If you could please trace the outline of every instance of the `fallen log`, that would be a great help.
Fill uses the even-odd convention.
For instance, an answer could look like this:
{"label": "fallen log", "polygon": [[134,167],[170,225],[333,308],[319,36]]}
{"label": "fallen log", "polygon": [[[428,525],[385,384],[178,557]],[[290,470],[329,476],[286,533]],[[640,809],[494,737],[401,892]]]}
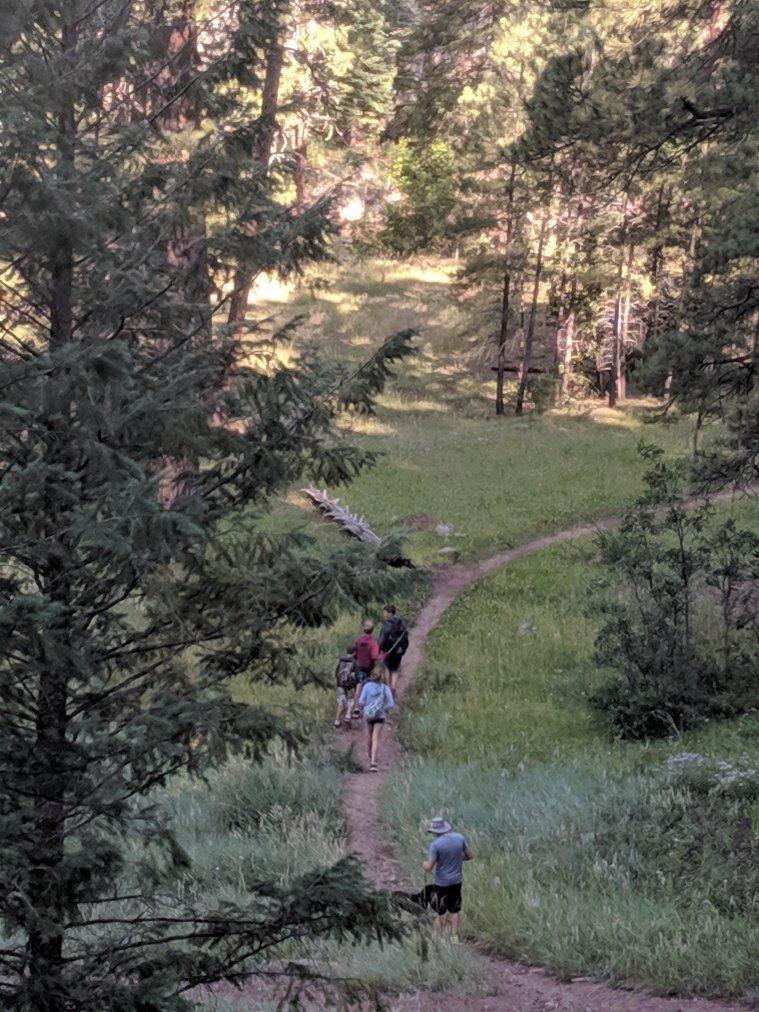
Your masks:
{"label": "fallen log", "polygon": [[[339,499],[330,497],[325,490],[319,490],[315,488],[305,488],[301,491],[307,496],[316,510],[329,521],[333,523],[345,534],[366,543],[377,545],[381,544],[381,538],[373,532],[364,517],[352,512],[345,506],[341,504]],[[415,568],[411,560],[404,556],[390,556],[384,560],[388,565],[398,568]]]}

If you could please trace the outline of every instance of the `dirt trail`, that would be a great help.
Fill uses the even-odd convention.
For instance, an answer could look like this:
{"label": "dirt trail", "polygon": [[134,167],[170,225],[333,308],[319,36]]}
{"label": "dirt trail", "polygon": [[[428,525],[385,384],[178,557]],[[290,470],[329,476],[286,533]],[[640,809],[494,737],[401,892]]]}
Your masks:
{"label": "dirt trail", "polygon": [[[492,1012],[538,1012],[545,1009],[566,1012],[736,1012],[746,1007],[699,999],[670,999],[619,990],[585,979],[560,984],[541,969],[529,967],[477,953],[490,994],[483,996],[422,992],[400,996],[389,1003],[392,1009],[405,1012],[488,1010]],[[344,797],[350,848],[360,859],[366,875],[377,887],[388,889],[412,887],[404,877],[381,828],[379,794],[388,772],[402,760],[403,752],[392,721],[385,726],[379,761],[380,774],[359,773],[348,776]],[[592,524],[580,525],[540,538],[472,564],[456,564],[438,572],[432,595],[422,609],[410,637],[410,646],[405,658],[397,696],[400,705],[418,670],[427,638],[439,623],[444,613],[462,591],[495,569],[552,546],[613,529],[620,524],[619,518],[609,518]],[[363,733],[350,732],[341,735],[341,744],[345,749],[354,741],[357,757],[367,765]],[[734,494],[726,493],[712,497],[713,502],[728,502]]]}

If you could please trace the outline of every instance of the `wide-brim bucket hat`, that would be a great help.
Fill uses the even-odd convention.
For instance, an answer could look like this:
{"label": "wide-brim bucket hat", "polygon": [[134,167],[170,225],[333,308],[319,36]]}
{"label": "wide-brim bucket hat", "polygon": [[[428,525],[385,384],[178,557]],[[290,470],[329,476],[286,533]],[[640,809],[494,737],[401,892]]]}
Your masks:
{"label": "wide-brim bucket hat", "polygon": [[434,834],[439,835],[447,833],[451,831],[451,825],[441,817],[437,816],[432,819],[428,828],[428,832]]}

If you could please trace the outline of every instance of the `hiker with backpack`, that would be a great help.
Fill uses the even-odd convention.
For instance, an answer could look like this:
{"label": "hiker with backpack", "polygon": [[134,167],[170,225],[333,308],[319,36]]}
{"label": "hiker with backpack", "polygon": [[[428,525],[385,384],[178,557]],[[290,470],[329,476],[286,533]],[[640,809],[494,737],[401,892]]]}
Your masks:
{"label": "hiker with backpack", "polygon": [[472,859],[472,854],[465,838],[459,833],[452,831],[451,825],[439,816],[432,819],[428,829],[435,837],[430,846],[428,858],[422,863],[422,868],[425,873],[434,872],[435,901],[433,906],[438,916],[437,923],[438,932],[442,935],[449,934],[454,942],[459,942],[460,916],[462,897],[463,863]]}
{"label": "hiker with backpack", "polygon": [[408,648],[409,642],[408,630],[405,622],[396,613],[396,607],[392,604],[386,604],[384,610],[384,621],[378,639],[379,650],[384,654],[384,662],[389,673],[389,680],[391,691],[395,693],[399,676],[402,659]]}
{"label": "hiker with backpack", "polygon": [[367,751],[370,764],[370,772],[378,773],[377,758],[382,730],[389,712],[394,705],[394,699],[391,690],[382,680],[383,669],[381,664],[375,663],[370,673],[369,679],[364,682],[360,692],[359,701],[367,727]]}
{"label": "hiker with backpack", "polygon": [[[374,624],[371,620],[366,620],[363,624],[363,632],[356,640],[351,649],[355,656],[355,666],[358,685],[362,685],[369,677],[374,665],[380,658],[380,650],[377,641],[373,636]],[[354,718],[360,716],[358,699],[356,699],[353,714]],[[357,690],[357,695],[360,695],[360,690]]]}
{"label": "hiker with backpack", "polygon": [[346,726],[350,726],[353,700],[357,683],[354,648],[349,646],[339,660],[336,668],[335,675],[337,694],[337,708],[333,727],[338,728],[341,724],[341,719]]}

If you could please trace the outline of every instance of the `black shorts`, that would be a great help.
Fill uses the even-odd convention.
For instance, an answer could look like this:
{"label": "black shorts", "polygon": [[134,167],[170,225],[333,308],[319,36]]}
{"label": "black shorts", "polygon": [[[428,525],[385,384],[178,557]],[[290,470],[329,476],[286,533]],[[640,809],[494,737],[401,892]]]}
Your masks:
{"label": "black shorts", "polygon": [[382,717],[368,718],[367,717],[366,721],[368,725],[383,724],[386,722],[386,718],[383,715]]}
{"label": "black shorts", "polygon": [[436,902],[435,908],[438,915],[451,914],[455,914],[461,912],[462,902],[462,882],[445,886],[435,885]]}
{"label": "black shorts", "polygon": [[402,656],[393,656],[387,655],[384,662],[387,669],[390,673],[397,673],[400,669],[402,661]]}

